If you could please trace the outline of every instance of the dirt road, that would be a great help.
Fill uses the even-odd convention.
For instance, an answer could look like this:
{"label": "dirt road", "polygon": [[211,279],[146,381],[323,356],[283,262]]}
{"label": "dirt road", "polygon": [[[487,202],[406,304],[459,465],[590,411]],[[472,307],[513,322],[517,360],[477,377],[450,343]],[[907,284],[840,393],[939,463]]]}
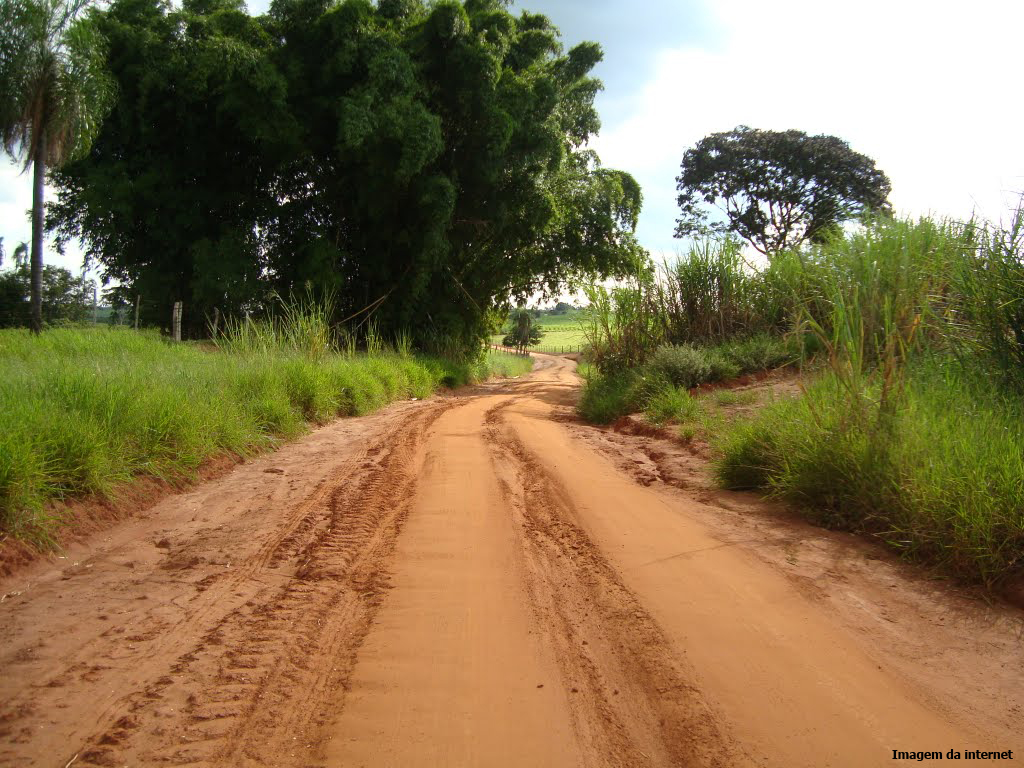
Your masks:
{"label": "dirt road", "polygon": [[878,766],[893,763],[893,752],[977,750],[1024,753],[1024,679],[1021,613],[926,580],[859,539],[815,529],[750,496],[717,492],[707,482],[705,460],[672,441],[586,427],[571,418],[578,382],[569,361],[542,356],[530,377],[420,402],[399,403],[371,417],[341,421],[187,493],[168,498],[142,516],[0,583],[0,765],[33,766]]}

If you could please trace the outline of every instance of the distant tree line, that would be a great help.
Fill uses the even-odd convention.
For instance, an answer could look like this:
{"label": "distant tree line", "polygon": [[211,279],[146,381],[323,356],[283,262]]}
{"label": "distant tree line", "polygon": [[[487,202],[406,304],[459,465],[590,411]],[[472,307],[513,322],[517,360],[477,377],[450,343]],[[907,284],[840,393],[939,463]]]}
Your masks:
{"label": "distant tree line", "polygon": [[[80,323],[88,319],[93,309],[96,287],[94,282],[83,277],[76,277],[68,270],[46,264],[41,270],[40,277],[42,322],[51,325],[61,323]],[[31,282],[32,278],[28,244],[21,243],[13,250],[10,268],[0,269],[0,328],[32,326]],[[6,267],[7,254],[4,247],[4,238],[0,237],[0,267]]]}
{"label": "distant tree line", "polygon": [[118,97],[86,155],[50,171],[58,199],[49,206],[47,224],[62,242],[81,237],[88,260],[118,284],[110,298],[127,306],[143,295],[143,323],[166,324],[172,301],[184,300],[186,332],[198,336],[213,313],[260,312],[273,304],[269,297],[309,289],[335,299],[337,319],[354,328],[371,316],[379,333],[410,332],[421,347],[472,350],[508,307],[536,294],[557,295],[582,279],[626,274],[646,257],[633,236],[642,200],[639,184],[624,172],[604,168],[586,144],[600,126],[593,99],[602,85],[589,74],[602,55],[595,42],[563,50],[557,30],[544,15],[511,13],[503,0],[378,0],[275,0],[266,16],[250,17],[240,0],[186,0],[179,6],[160,0],[114,0],[88,17],[105,42],[103,52]]}

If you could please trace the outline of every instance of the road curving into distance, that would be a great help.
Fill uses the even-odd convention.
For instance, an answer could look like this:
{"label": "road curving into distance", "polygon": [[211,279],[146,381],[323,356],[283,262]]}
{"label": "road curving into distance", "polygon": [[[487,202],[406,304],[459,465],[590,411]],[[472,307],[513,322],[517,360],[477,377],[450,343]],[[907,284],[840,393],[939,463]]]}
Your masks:
{"label": "road curving into distance", "polygon": [[423,401],[396,404],[373,416],[338,421],[70,549],[64,558],[38,563],[0,582],[0,764],[7,766],[666,766],[879,766],[893,764],[894,751],[1007,750],[1024,759],[1024,683],[1020,613],[924,580],[864,542],[812,528],[747,495],[718,493],[701,479],[701,462],[669,441],[585,427],[571,417],[580,382],[569,360],[539,355],[533,374]]}

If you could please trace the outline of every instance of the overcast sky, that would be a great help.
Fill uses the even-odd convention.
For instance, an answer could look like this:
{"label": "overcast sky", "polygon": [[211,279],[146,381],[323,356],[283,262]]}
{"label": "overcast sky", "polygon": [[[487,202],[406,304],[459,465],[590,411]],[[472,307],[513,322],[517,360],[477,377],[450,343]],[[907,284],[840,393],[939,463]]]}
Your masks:
{"label": "overcast sky", "polygon": [[[976,211],[991,219],[1004,218],[1024,187],[1024,145],[1020,133],[1024,118],[1020,50],[1024,18],[1023,0],[679,0],[516,0],[515,7],[546,13],[562,31],[566,45],[593,39],[604,45],[605,58],[596,73],[606,84],[598,102],[604,129],[593,143],[605,165],[633,172],[644,188],[645,203],[638,234],[641,242],[657,254],[674,252],[675,176],[684,150],[707,134],[740,126],[833,134],[848,140],[853,149],[871,156],[893,181],[892,201],[898,211],[913,215],[928,213],[965,217]],[[0,169],[0,229],[9,253],[17,241],[29,239],[30,177],[9,164]],[[50,253],[47,260],[77,269],[80,259],[75,253],[62,258]],[[253,13],[265,10],[268,0],[251,0]]]}

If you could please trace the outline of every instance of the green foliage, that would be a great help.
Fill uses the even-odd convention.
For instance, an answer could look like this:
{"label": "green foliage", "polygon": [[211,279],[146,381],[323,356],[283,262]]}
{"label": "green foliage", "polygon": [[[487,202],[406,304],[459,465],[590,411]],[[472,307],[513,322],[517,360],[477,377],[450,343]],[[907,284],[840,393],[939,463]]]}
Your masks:
{"label": "green foliage", "polygon": [[[554,348],[567,347],[583,347],[586,343],[586,338],[583,326],[587,319],[587,309],[570,308],[562,310],[541,310],[531,311],[536,322],[543,327],[543,336],[533,347],[542,351]],[[491,343],[500,344],[504,338],[504,334],[496,334],[491,336]]]}
{"label": "green foliage", "polygon": [[679,387],[671,387],[662,390],[650,398],[645,409],[645,415],[651,423],[659,426],[669,422],[682,422],[691,421],[697,417],[701,412],[700,402],[691,396],[687,390]]}
{"label": "green foliage", "polygon": [[[76,277],[66,269],[44,265],[42,272],[42,318],[45,325],[82,323],[91,317],[94,285],[83,277]],[[26,264],[0,272],[0,328],[15,327],[29,327],[31,323],[30,310],[30,271]]]}
{"label": "green foliage", "polygon": [[527,374],[532,370],[534,362],[533,357],[508,354],[490,349],[481,360],[475,374],[478,381],[493,376],[508,378],[515,378]]}
{"label": "green foliage", "polygon": [[609,374],[641,365],[651,350],[665,339],[664,325],[659,310],[653,278],[649,271],[641,271],[609,289],[601,284],[586,286],[585,292],[589,300],[588,319],[583,329],[590,348],[590,356],[601,373]]}
{"label": "green foliage", "polygon": [[697,414],[688,405],[692,399],[687,390],[703,384],[784,365],[793,359],[781,341],[772,337],[760,336],[712,347],[702,347],[693,345],[661,346],[654,351],[644,365],[604,373],[590,369],[578,407],[581,416],[592,423],[607,424],[627,414],[643,411],[656,423],[696,418]]}
{"label": "green foliage", "polygon": [[539,343],[544,334],[544,330],[535,322],[531,312],[525,309],[518,309],[509,316],[510,327],[507,333],[502,340],[503,345],[516,348],[521,351],[525,351],[529,347]]}
{"label": "green foliage", "polygon": [[1024,561],[1024,509],[1021,480],[1024,475],[1024,441],[1015,360],[1016,265],[1022,262],[1017,218],[1009,229],[925,220],[917,222],[880,221],[861,232],[783,259],[798,303],[797,338],[814,338],[827,365],[826,374],[809,388],[805,397],[769,406],[751,423],[735,425],[722,441],[719,481],[729,488],[761,488],[801,506],[809,517],[826,525],[870,532],[910,557],[938,565],[956,575],[992,585],[1020,570]]}
{"label": "green foliage", "polygon": [[717,389],[712,396],[716,404],[722,406],[750,405],[758,401],[758,393],[751,390]]}
{"label": "green foliage", "polygon": [[43,321],[42,297],[44,218],[44,182],[46,171],[83,156],[89,150],[114,99],[114,85],[106,70],[104,41],[92,18],[85,16],[91,0],[0,0],[0,138],[7,153],[33,171],[32,238],[30,265],[30,320],[33,331],[41,332]]}
{"label": "green foliage", "polygon": [[[779,337],[766,334],[761,334],[751,337],[732,340],[715,349],[729,370],[735,370],[737,375],[775,369],[794,362],[798,357],[791,345]],[[712,361],[712,380],[732,379],[732,375],[717,375]]]}
{"label": "green foliage", "polygon": [[428,396],[440,386],[458,386],[498,372],[518,376],[530,368],[531,360],[496,353],[468,363],[387,353],[377,357],[326,354],[316,359],[291,345],[292,334],[283,333],[279,347],[262,347],[255,353],[164,342],[157,334],[117,329],[58,329],[37,337],[25,331],[0,330],[0,532],[45,546],[60,522],[60,513],[49,502],[92,493],[114,495],[119,487],[144,474],[176,482],[188,479],[205,460],[220,454],[252,455],[306,431],[308,422],[322,422],[334,417],[368,413],[397,398]]}
{"label": "green foliage", "polygon": [[622,274],[643,256],[632,236],[641,202],[640,188],[629,175],[602,167],[585,145],[599,126],[592,99],[601,85],[588,74],[601,57],[600,46],[586,42],[565,52],[547,18],[529,13],[514,17],[500,0],[309,3],[304,0],[275,0],[266,16],[252,19],[232,4],[186,4],[179,9],[154,0],[115,0],[96,20],[109,42],[108,63],[120,87],[120,99],[88,158],[55,175],[60,197],[52,219],[63,239],[82,237],[105,275],[119,280],[121,302],[143,295],[149,323],[162,322],[173,300],[185,300],[187,333],[200,336],[215,308],[230,316],[272,314],[273,295],[289,296],[309,282],[318,296],[334,294],[336,316],[364,341],[371,315],[381,339],[409,332],[416,347],[471,357],[487,333],[489,318],[539,291],[555,293],[583,277]]}
{"label": "green foliage", "polygon": [[867,420],[852,414],[846,384],[834,373],[810,387],[805,398],[780,401],[767,407],[752,422],[735,424],[722,441],[717,473],[720,484],[733,489],[766,489],[773,495],[796,503],[813,519],[828,526],[870,532],[909,557],[938,565],[957,576],[993,584],[1024,567],[1024,488],[1024,436],[1020,428],[1022,413],[1019,402],[1007,400],[982,376],[965,377],[952,359],[917,365],[906,383],[899,408],[890,419],[884,417],[880,382],[873,383]]}
{"label": "green foliage", "polygon": [[90,0],[0,0],[0,132],[5,150],[14,158],[20,159],[26,169],[39,160],[48,167],[57,166],[84,155],[88,151],[113,100],[113,84],[104,68],[105,48],[98,29],[86,15]]}
{"label": "green foliage", "polygon": [[657,349],[650,357],[647,364],[649,370],[661,374],[677,387],[692,388],[711,379],[712,368],[709,356],[705,351],[689,345],[677,346],[665,345]]}
{"label": "green foliage", "polygon": [[[339,338],[331,324],[334,308],[331,296],[319,299],[309,292],[304,296],[293,297],[288,300],[278,298],[275,314],[255,320],[248,317],[240,318],[227,318],[222,329],[218,329],[212,334],[214,342],[228,352],[252,355],[257,354],[277,354],[281,352],[299,353],[313,360],[320,360],[329,353],[341,351],[352,353],[347,347],[343,348]],[[379,354],[380,348],[371,351]]]}
{"label": "green foliage", "polygon": [[[186,3],[179,8],[157,0],[121,0],[94,14],[94,24],[107,41],[107,66],[118,87],[118,100],[86,157],[52,174],[59,196],[49,212],[61,242],[82,238],[88,258],[119,284],[112,295],[115,305],[134,306],[136,294],[143,296],[141,318],[143,326],[167,327],[172,302],[184,301],[183,331],[186,337],[202,336],[215,309],[229,317],[260,309],[259,300],[275,303],[264,277],[270,266],[259,235],[270,231],[281,185],[280,164],[299,148],[298,125],[288,104],[286,80],[270,58],[275,44],[264,23],[245,14],[233,3]],[[291,295],[287,285],[279,294]]]}
{"label": "green foliage", "polygon": [[[869,157],[853,151],[845,141],[832,136],[808,136],[805,132],[756,130],[741,126],[731,131],[708,135],[684,154],[677,183],[681,213],[675,236],[703,235],[711,231],[736,233],[763,254],[772,254],[810,242],[823,242],[836,232],[840,223],[870,211],[887,211],[890,182]],[[726,216],[726,223],[711,223],[705,205],[718,204]]]}
{"label": "green foliage", "polygon": [[589,379],[581,395],[577,408],[578,412],[586,421],[596,424],[608,424],[630,412],[629,404],[632,400],[633,375],[625,374],[620,375],[596,375]]}
{"label": "green foliage", "polygon": [[962,299],[945,310],[955,319],[956,343],[961,355],[980,358],[994,367],[1008,386],[1019,393],[1024,393],[1024,206],[1015,211],[1008,227],[978,227],[973,231],[978,245],[974,258],[960,258],[952,262],[952,285]]}
{"label": "green foliage", "polygon": [[715,240],[700,240],[693,244],[685,255],[671,264],[664,265],[654,287],[667,338],[677,342],[718,342],[741,335],[778,331],[789,318],[789,305],[779,287],[776,271],[758,271],[751,268],[744,259],[740,245],[735,239],[726,238]]}

